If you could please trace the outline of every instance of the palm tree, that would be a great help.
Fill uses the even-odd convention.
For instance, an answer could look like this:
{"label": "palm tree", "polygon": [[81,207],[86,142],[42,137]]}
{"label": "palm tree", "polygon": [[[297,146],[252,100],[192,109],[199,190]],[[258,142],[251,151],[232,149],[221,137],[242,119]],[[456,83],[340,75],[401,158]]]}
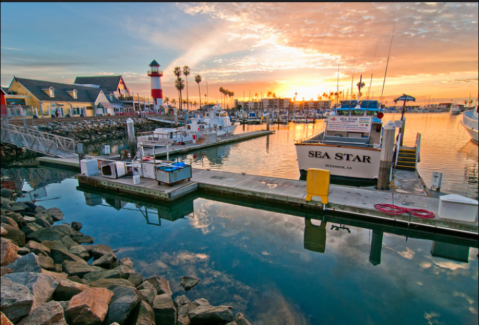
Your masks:
{"label": "palm tree", "polygon": [[165,102],[167,105],[169,101],[169,97],[165,97]]}
{"label": "palm tree", "polygon": [[174,97],[171,101],[174,107],[175,103],[176,105],[176,100]]}
{"label": "palm tree", "polygon": [[187,110],[189,110],[189,106],[188,89],[188,84],[187,77],[190,73],[190,68],[188,66],[184,66],[183,69],[183,73],[185,77],[186,81],[186,85],[187,99],[186,99],[188,104],[187,105]]}
{"label": "palm tree", "polygon": [[202,80],[201,76],[199,74],[195,76],[195,81],[198,85],[199,95],[199,105],[201,108],[201,98],[200,83]]}
{"label": "palm tree", "polygon": [[182,90],[183,90],[185,85],[183,81],[179,76],[175,82],[175,86],[176,88],[179,92],[179,96],[180,98],[178,102],[179,102],[180,106],[179,108],[182,109],[182,99],[181,101],[182,95]]}
{"label": "palm tree", "polygon": [[[178,79],[179,79],[182,73],[182,71],[181,67],[175,67],[174,70],[174,74],[177,78]],[[178,103],[181,103],[181,99],[179,96]],[[175,84],[176,86],[176,82],[175,80]],[[179,95],[180,96],[181,96],[180,92]]]}
{"label": "palm tree", "polygon": [[272,93],[273,92],[269,91],[268,90],[267,97],[271,97]]}

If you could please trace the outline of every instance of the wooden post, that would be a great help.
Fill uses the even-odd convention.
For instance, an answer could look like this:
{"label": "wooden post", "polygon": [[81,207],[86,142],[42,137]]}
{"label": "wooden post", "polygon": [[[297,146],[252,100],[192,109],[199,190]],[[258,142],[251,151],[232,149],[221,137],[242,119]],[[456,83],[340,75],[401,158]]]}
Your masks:
{"label": "wooden post", "polygon": [[388,190],[389,188],[391,170],[393,158],[394,148],[395,134],[395,127],[394,122],[390,121],[384,126],[383,131],[382,142],[380,163],[380,167],[379,171],[377,188],[381,190]]}

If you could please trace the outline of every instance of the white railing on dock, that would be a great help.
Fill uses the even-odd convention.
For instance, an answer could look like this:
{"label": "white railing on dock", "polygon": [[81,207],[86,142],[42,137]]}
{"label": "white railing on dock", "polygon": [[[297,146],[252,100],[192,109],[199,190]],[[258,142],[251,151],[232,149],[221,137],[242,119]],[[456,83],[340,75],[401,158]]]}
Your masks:
{"label": "white railing on dock", "polygon": [[1,131],[1,142],[13,144],[20,148],[25,147],[23,148],[49,156],[67,158],[76,156],[75,152],[76,144],[73,139],[39,131],[32,128],[22,126],[22,127],[10,124],[3,120]]}

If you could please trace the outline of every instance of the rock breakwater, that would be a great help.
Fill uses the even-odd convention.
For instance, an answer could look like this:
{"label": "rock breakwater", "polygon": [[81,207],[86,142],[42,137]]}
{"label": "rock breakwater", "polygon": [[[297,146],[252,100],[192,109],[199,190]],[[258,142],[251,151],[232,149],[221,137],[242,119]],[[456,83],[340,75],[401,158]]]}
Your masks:
{"label": "rock breakwater", "polygon": [[[47,209],[33,202],[17,202],[16,198],[22,195],[3,188],[1,195],[1,324],[27,324],[34,325],[45,324],[68,325],[97,324],[120,325],[124,324],[143,325],[212,324],[251,325],[240,312],[234,315],[230,306],[213,306],[204,298],[191,301],[184,295],[173,298],[168,280],[157,275],[144,279],[141,274],[134,271],[132,261],[127,257],[119,260],[114,252],[108,245],[94,244],[93,238],[80,232],[82,225],[78,222],[56,224],[63,220],[63,213],[57,208]],[[182,281],[186,290],[194,286],[202,286],[199,278],[183,277]]]}

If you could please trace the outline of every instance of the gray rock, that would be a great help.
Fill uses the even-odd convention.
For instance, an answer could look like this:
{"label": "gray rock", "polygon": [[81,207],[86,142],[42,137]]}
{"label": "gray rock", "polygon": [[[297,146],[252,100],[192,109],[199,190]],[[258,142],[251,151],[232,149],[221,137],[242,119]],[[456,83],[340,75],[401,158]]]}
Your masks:
{"label": "gray rock", "polygon": [[31,252],[30,251],[28,248],[24,247],[20,247],[17,252],[19,255],[23,255],[22,256],[27,254]]}
{"label": "gray rock", "polygon": [[[169,281],[161,277],[157,276],[152,276],[152,277],[145,279],[144,283],[145,282],[148,282],[153,285],[153,286],[156,290],[156,292],[158,295],[166,293],[167,294],[172,295],[172,292],[169,285]],[[143,288],[141,284],[138,288],[139,290],[143,289]]]}
{"label": "gray rock", "polygon": [[152,308],[148,303],[144,301],[140,301],[140,302],[136,308],[134,321],[131,323],[134,325],[156,325],[155,316],[154,312]]}
{"label": "gray rock", "polygon": [[106,318],[107,323],[117,322],[119,325],[123,325],[137,305],[139,301],[138,296],[135,289],[121,286],[111,286],[106,288],[114,293],[114,295],[111,300]]}
{"label": "gray rock", "polygon": [[37,241],[35,242],[52,241],[60,241],[62,240],[62,236],[57,233],[50,228],[45,228],[47,229],[41,229],[31,233],[27,235],[27,238],[30,239]]}
{"label": "gray rock", "polygon": [[64,314],[67,307],[68,307],[69,301],[58,301],[58,302],[61,306],[63,310]]}
{"label": "gray rock", "polygon": [[80,246],[80,244],[79,244],[73,240],[70,236],[64,236],[63,235],[62,240],[65,246],[69,249],[76,246]]}
{"label": "gray rock", "polygon": [[8,216],[1,215],[0,218],[1,223],[7,225],[9,225],[17,229],[21,229],[20,228],[16,222],[16,221],[11,218],[12,217],[6,217]]}
{"label": "gray rock", "polygon": [[53,296],[55,300],[69,300],[74,296],[79,293],[89,288],[89,286],[66,279],[61,279],[55,291]]}
{"label": "gray rock", "polygon": [[61,224],[63,225],[56,225],[52,227],[52,230],[56,232],[62,236],[62,237],[67,236],[72,236],[76,233],[75,232],[70,226],[66,224]]}
{"label": "gray rock", "polygon": [[83,262],[80,263],[75,261],[66,261],[62,263],[62,267],[64,272],[68,274],[70,276],[77,276],[81,278],[85,276],[86,274],[91,272],[95,272],[96,270],[95,268],[89,265],[82,260]]}
{"label": "gray rock", "polygon": [[27,243],[27,246],[31,251],[32,252],[38,255],[38,254],[43,253],[49,255],[50,253],[50,249],[44,245],[35,241],[31,240]]}
{"label": "gray rock", "polygon": [[14,273],[22,272],[26,272],[41,273],[42,270],[38,260],[38,258],[35,254],[31,253],[30,253],[26,255],[17,260],[11,264],[7,266],[10,269],[12,269]]}
{"label": "gray rock", "polygon": [[53,259],[47,256],[39,255],[38,257],[38,261],[41,267],[42,268],[48,270],[53,270],[55,269],[55,265]]}
{"label": "gray rock", "polygon": [[82,227],[82,224],[79,222],[75,222],[75,221],[71,223],[71,227],[76,231],[80,231]]}
{"label": "gray rock", "polygon": [[42,219],[49,223],[48,224],[52,225],[54,222],[54,220],[50,214],[46,212],[40,212],[42,213],[37,213],[35,216],[37,220],[40,219]]}
{"label": "gray rock", "polygon": [[[1,197],[3,198],[10,199],[12,196],[14,192],[15,191],[6,188],[2,188],[0,192]],[[12,203],[14,202],[12,201],[11,201]],[[2,202],[3,204],[3,199]],[[5,201],[7,201],[6,199]]]}
{"label": "gray rock", "polygon": [[33,301],[32,310],[51,299],[56,288],[59,282],[48,275],[39,273],[22,272],[20,273],[13,273],[5,275],[2,279],[7,278],[13,282],[20,284],[28,288],[33,296],[34,297]]}
{"label": "gray rock", "polygon": [[189,317],[188,315],[191,308],[191,301],[185,296],[183,295],[178,297],[173,301],[177,310],[177,324],[180,325],[189,325],[190,323]]}
{"label": "gray rock", "polygon": [[76,245],[78,246],[74,246],[69,249],[69,252],[76,255],[85,260],[89,260],[90,256],[89,252],[82,246],[80,245]]}
{"label": "gray rock", "polygon": [[193,277],[189,277],[185,276],[187,277],[181,277],[181,286],[187,291],[196,286],[200,281],[200,279]]}
{"label": "gray rock", "polygon": [[2,276],[1,282],[0,295],[0,308],[7,318],[14,323],[18,322],[20,320],[24,317],[29,314],[33,304],[34,298],[29,289],[25,286],[17,283],[13,283],[10,279],[6,278],[6,276]]}
{"label": "gray rock", "polygon": [[43,229],[42,227],[35,223],[27,223],[27,225],[25,227],[21,228],[21,230],[29,239],[28,235],[36,231]]}
{"label": "gray rock", "polygon": [[20,230],[10,225],[6,224],[2,224],[2,228],[4,228],[8,233],[2,237],[9,239],[13,242],[18,246],[21,247],[25,246],[25,234]]}
{"label": "gray rock", "polygon": [[[104,255],[94,260],[92,264],[93,266],[97,266],[109,269],[110,268],[114,265],[117,259],[116,255],[112,252],[109,253]],[[93,249],[92,252],[94,251]]]}
{"label": "gray rock", "polygon": [[37,217],[35,221],[35,223],[39,225],[40,227],[45,228],[49,228],[51,227],[51,223],[44,217]]}
{"label": "gray rock", "polygon": [[238,312],[235,316],[235,320],[237,324],[238,325],[252,325],[248,320],[247,321],[243,314]]}
{"label": "gray rock", "polygon": [[59,221],[63,219],[64,214],[62,213],[60,209],[56,208],[50,208],[46,211],[50,214],[51,214],[55,221]]}
{"label": "gray rock", "polygon": [[188,315],[191,322],[191,324],[223,324],[234,321],[233,315],[231,311],[228,306],[218,306],[204,305],[200,305],[195,308],[191,309]]}
{"label": "gray rock", "polygon": [[130,273],[128,277],[128,280],[133,283],[134,286],[136,287],[140,285],[144,281],[142,275],[138,273]]}
{"label": "gray rock", "polygon": [[35,309],[17,325],[65,325],[67,324],[64,317],[64,311],[61,304],[55,301],[51,301],[41,305]]}
{"label": "gray rock", "polygon": [[110,246],[99,244],[93,246],[91,253],[95,259],[101,258],[101,257],[110,253],[113,253],[112,248],[111,250]]}
{"label": "gray rock", "polygon": [[65,261],[72,261],[80,263],[87,264],[87,262],[78,256],[69,252],[68,250],[54,247],[50,247],[51,252],[51,256],[53,259],[55,263],[60,264],[64,262]]}
{"label": "gray rock", "polygon": [[73,235],[72,238],[75,241],[80,244],[87,244],[92,243],[94,242],[94,238],[90,236]]}
{"label": "gray rock", "polygon": [[129,257],[126,257],[121,259],[116,262],[116,266],[125,265],[131,267],[133,267],[133,263],[130,259]]}
{"label": "gray rock", "polygon": [[89,286],[94,287],[107,288],[113,285],[115,285],[127,287],[133,287],[132,283],[127,280],[123,279],[120,279],[111,278],[107,279],[100,279],[90,283]]}
{"label": "gray rock", "polygon": [[36,213],[46,212],[47,211],[46,208],[42,207],[44,206],[38,205],[37,205],[34,211]]}
{"label": "gray rock", "polygon": [[155,316],[156,322],[159,324],[176,324],[176,308],[173,302],[171,295],[164,293],[156,296],[153,302],[152,306]]}
{"label": "gray rock", "polygon": [[42,244],[49,249],[50,249],[50,253],[48,254],[51,254],[51,249],[56,249],[61,250],[68,251],[68,249],[65,245],[62,240],[56,240],[54,241],[43,241]]}
{"label": "gray rock", "polygon": [[[140,300],[145,300],[146,302],[147,300],[150,305],[152,304],[157,292],[155,288],[151,283],[147,282],[143,282],[141,285],[137,287],[138,292]],[[142,287],[141,288],[141,289],[138,288]]]}
{"label": "gray rock", "polygon": [[[36,220],[36,218],[34,217],[25,216],[23,217],[24,221],[29,223],[31,222],[35,222]],[[24,227],[27,226],[25,223]]]}
{"label": "gray rock", "polygon": [[104,275],[106,272],[107,271],[102,269],[101,271],[96,271],[88,273],[83,276],[83,280],[87,283],[90,283],[98,280],[104,278]]}
{"label": "gray rock", "polygon": [[17,213],[11,213],[11,214],[7,216],[11,218],[17,223],[19,230],[27,225],[26,222],[25,217]]}

